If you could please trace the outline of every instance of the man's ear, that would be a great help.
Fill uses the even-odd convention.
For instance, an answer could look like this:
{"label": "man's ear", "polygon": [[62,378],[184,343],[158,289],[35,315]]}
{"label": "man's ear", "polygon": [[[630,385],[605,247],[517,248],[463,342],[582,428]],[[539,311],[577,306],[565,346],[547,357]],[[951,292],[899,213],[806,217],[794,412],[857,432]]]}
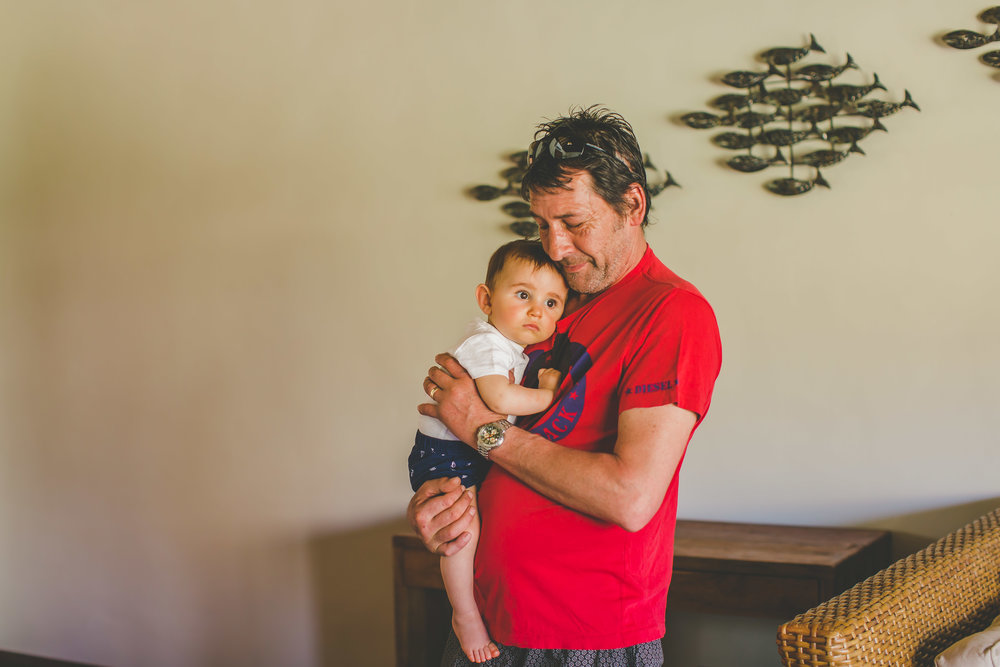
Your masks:
{"label": "man's ear", "polygon": [[476,300],[482,312],[488,316],[491,314],[491,295],[489,287],[484,284],[479,284],[476,289]]}
{"label": "man's ear", "polygon": [[635,226],[640,226],[645,218],[647,204],[644,192],[642,186],[638,183],[632,183],[626,192],[624,198],[629,207],[627,218],[630,225]]}

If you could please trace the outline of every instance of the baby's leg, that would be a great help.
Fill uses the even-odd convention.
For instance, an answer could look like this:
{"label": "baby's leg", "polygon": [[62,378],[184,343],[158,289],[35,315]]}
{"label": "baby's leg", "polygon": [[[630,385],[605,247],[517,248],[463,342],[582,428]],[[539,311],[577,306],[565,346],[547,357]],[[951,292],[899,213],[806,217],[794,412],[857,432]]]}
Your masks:
{"label": "baby's leg", "polygon": [[[441,557],[441,571],[447,593],[453,608],[452,626],[463,650],[471,662],[480,663],[499,656],[499,651],[495,644],[491,641],[474,598],[474,559],[479,537],[479,518],[478,511],[470,531],[473,537],[468,544],[454,555]],[[473,503],[476,504],[476,488],[472,487]]]}

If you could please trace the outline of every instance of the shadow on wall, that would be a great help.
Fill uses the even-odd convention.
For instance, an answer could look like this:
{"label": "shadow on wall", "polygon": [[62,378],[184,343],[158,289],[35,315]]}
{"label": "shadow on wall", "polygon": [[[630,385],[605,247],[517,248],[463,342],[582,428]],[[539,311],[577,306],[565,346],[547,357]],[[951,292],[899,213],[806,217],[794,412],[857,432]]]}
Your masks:
{"label": "shadow on wall", "polygon": [[324,667],[347,665],[358,667],[383,667],[395,662],[393,597],[393,574],[391,556],[391,535],[411,531],[404,518],[350,531],[314,537],[309,546],[319,659]]}
{"label": "shadow on wall", "polygon": [[907,514],[883,517],[862,524],[858,527],[892,531],[892,557],[894,561],[920,550],[944,536],[958,529],[1000,506],[1000,496],[973,502],[943,507]]}

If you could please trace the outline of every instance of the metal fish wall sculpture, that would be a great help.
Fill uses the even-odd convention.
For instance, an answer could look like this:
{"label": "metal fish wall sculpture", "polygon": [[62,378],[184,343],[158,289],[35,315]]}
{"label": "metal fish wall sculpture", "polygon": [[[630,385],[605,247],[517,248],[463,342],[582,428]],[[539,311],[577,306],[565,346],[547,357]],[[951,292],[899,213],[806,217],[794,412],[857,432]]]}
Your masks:
{"label": "metal fish wall sculpture", "polygon": [[885,117],[894,114],[905,107],[910,107],[920,111],[919,107],[913,100],[910,92],[906,89],[903,102],[899,103],[891,103],[880,100],[872,100],[864,101],[854,105],[852,113],[874,119]]}
{"label": "metal fish wall sculpture", "polygon": [[790,177],[777,179],[768,182],[765,187],[773,193],[785,196],[789,196],[803,194],[813,189],[814,186],[821,186],[830,189],[829,183],[822,176],[817,168],[814,178],[811,180],[803,180]]}
{"label": "metal fish wall sculpture", "polygon": [[847,69],[858,69],[857,65],[850,54],[846,54],[847,60],[845,64],[839,67],[823,64],[815,64],[803,67],[797,70],[794,74],[795,79],[803,80],[813,82],[829,81],[842,73]]}
{"label": "metal fish wall sculpture", "polygon": [[947,33],[942,39],[948,45],[954,48],[965,50],[976,48],[992,42],[1000,40],[1000,27],[989,36],[969,30],[958,30]]}
{"label": "metal fish wall sculpture", "polygon": [[846,84],[836,85],[830,85],[818,88],[818,94],[826,99],[831,103],[837,105],[843,105],[852,103],[860,99],[875,89],[886,90],[884,86],[879,80],[877,73],[874,73],[874,83],[866,86],[859,86]]}
{"label": "metal fish wall sculpture", "polygon": [[742,109],[747,108],[756,101],[756,97],[751,95],[729,94],[725,94],[712,100],[709,104],[714,107],[725,111],[732,112]]}
{"label": "metal fish wall sculpture", "polygon": [[[978,17],[983,23],[996,25],[996,27],[990,34],[986,34],[968,29],[960,29],[949,32],[940,38],[947,45],[957,49],[968,50],[978,48],[994,42],[1000,42],[1000,5],[982,11]],[[1000,51],[995,50],[984,54],[978,59],[989,67],[1000,68]]]}
{"label": "metal fish wall sculpture", "polygon": [[[680,121],[695,129],[731,128],[712,137],[712,142],[723,149],[742,152],[724,162],[729,168],[742,173],[754,173],[778,166],[788,168],[788,177],[769,180],[763,185],[767,191],[783,196],[801,195],[818,187],[831,188],[819,170],[844,162],[853,154],[865,154],[859,143],[875,131],[888,131],[881,120],[906,108],[920,109],[907,89],[901,102],[871,98],[873,92],[887,90],[875,73],[869,82],[841,83],[837,79],[850,70],[861,70],[850,53],[840,64],[802,63],[811,53],[826,53],[811,33],[808,45],[800,48],[778,47],[765,50],[758,56],[767,66],[766,71],[736,70],[721,76],[722,84],[746,90],[744,94],[724,94],[708,102],[718,113],[697,111],[681,115]],[[812,178],[804,178],[796,173],[797,169],[811,173]],[[996,8],[996,20],[1000,26],[1000,8]]]}
{"label": "metal fish wall sculpture", "polygon": [[773,66],[778,65],[788,65],[801,59],[813,51],[825,53],[825,49],[818,44],[814,35],[810,34],[810,42],[809,46],[801,48],[780,47],[769,49],[761,54],[761,58]]}

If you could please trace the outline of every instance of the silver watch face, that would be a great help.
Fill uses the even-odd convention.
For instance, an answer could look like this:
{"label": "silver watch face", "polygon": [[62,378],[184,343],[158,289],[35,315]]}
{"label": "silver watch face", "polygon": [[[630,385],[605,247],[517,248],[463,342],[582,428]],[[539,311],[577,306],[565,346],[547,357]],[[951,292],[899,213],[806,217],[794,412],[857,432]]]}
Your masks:
{"label": "silver watch face", "polygon": [[482,425],[476,432],[476,438],[478,451],[484,457],[488,459],[490,451],[503,443],[505,431],[512,425],[506,420],[499,420]]}
{"label": "silver watch face", "polygon": [[494,422],[485,425],[480,429],[477,440],[480,445],[489,448],[493,447],[502,442],[505,429],[503,429],[498,423]]}

